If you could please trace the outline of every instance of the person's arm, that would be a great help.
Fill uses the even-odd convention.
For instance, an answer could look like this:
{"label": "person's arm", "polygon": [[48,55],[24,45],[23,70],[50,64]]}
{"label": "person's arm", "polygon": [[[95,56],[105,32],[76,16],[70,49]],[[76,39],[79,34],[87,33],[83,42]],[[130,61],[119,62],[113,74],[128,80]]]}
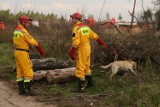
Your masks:
{"label": "person's arm", "polygon": [[42,47],[41,44],[36,41],[30,34],[26,32],[25,36],[25,40],[28,41],[26,42],[33,46],[35,46],[41,55],[45,56],[46,55],[45,52]]}
{"label": "person's arm", "polygon": [[29,45],[37,47],[39,45],[37,41],[27,32],[25,32],[24,35],[25,40]]}
{"label": "person's arm", "polygon": [[103,46],[107,47],[105,43],[102,41],[100,37],[99,36],[97,40],[96,40],[99,45],[102,46]]}
{"label": "person's arm", "polygon": [[100,46],[104,46],[108,47],[106,45],[97,34],[90,29],[90,38],[94,39],[95,40],[96,40],[99,45]]}
{"label": "person's arm", "polygon": [[69,55],[70,55],[70,57],[72,60],[76,60],[75,53],[77,49],[78,48],[73,47],[72,48]]}
{"label": "person's arm", "polygon": [[77,31],[73,32],[72,37],[72,47],[70,52],[69,55],[70,56],[72,60],[76,60],[75,53],[77,49],[77,48],[79,45],[80,41],[80,37],[78,31],[76,32]]}

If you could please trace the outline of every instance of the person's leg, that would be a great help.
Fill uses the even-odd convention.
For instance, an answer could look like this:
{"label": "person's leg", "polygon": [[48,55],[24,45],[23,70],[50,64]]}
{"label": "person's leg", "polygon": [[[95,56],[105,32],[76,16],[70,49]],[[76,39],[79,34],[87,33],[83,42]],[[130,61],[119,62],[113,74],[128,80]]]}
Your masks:
{"label": "person's leg", "polygon": [[86,76],[87,83],[86,88],[92,87],[93,86],[93,82],[92,75],[86,75],[85,78]]}
{"label": "person's leg", "polygon": [[23,79],[19,80],[21,79],[17,80],[18,85],[19,89],[19,95],[25,95],[26,93],[26,91],[24,85],[24,80]]}
{"label": "person's leg", "polygon": [[21,57],[23,60],[21,62],[21,67],[23,72],[24,78],[24,82],[26,90],[26,95],[33,96],[38,95],[32,90],[32,86],[33,74],[32,63],[29,56],[29,53],[25,52],[21,55]]}
{"label": "person's leg", "polygon": [[79,69],[76,69],[75,75],[78,81],[78,87],[77,90],[76,88],[77,92],[82,92],[84,90],[85,86],[85,81],[84,72]]}
{"label": "person's leg", "polygon": [[32,88],[32,80],[29,80],[25,79],[24,82],[26,90],[26,95],[32,96],[36,96],[37,94]]}
{"label": "person's leg", "polygon": [[85,60],[86,64],[85,67],[86,65],[85,70],[85,78],[87,81],[86,89],[87,88],[88,88],[92,86],[93,86],[92,71],[91,73],[90,64],[91,57],[90,50],[90,46],[86,46],[86,50],[85,48],[86,54],[86,62]]}
{"label": "person's leg", "polygon": [[87,88],[94,86],[93,85],[92,73],[90,67],[90,55],[87,59],[86,64],[85,74],[85,78],[87,81],[86,89]]}
{"label": "person's leg", "polygon": [[16,80],[18,85],[19,91],[19,95],[25,95],[25,94],[26,90],[25,92],[24,82],[23,73],[21,69],[20,62],[19,60],[21,59],[20,56],[19,52],[17,51],[15,51],[14,55],[16,63],[16,74],[17,80]]}
{"label": "person's leg", "polygon": [[77,88],[78,92],[80,92],[84,91],[85,87],[85,72],[84,71],[86,66],[85,62],[86,64],[85,60],[86,58],[85,57],[84,50],[80,49],[78,51],[78,57],[76,61],[76,69],[75,76],[77,77],[78,81],[78,90]]}

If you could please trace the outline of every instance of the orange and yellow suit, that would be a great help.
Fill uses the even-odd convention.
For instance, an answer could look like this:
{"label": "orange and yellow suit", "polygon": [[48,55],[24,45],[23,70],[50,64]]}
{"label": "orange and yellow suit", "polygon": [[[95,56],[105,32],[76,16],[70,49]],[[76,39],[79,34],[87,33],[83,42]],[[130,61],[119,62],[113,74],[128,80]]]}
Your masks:
{"label": "orange and yellow suit", "polygon": [[17,79],[17,81],[21,81],[23,80],[27,81],[27,80],[29,81],[33,79],[33,74],[32,63],[29,56],[29,48],[31,45],[34,46],[38,46],[38,42],[33,38],[23,26],[19,24],[15,31],[14,32],[13,38],[13,42],[16,48],[15,53],[14,51],[14,55],[16,63]]}
{"label": "orange and yellow suit", "polygon": [[73,47],[77,48],[78,52],[77,51],[76,65],[76,69],[75,76],[83,80],[85,79],[85,75],[91,75],[90,62],[91,58],[89,57],[91,57],[91,53],[90,38],[95,39],[93,40],[97,40],[98,39],[98,35],[92,31],[89,27],[83,24],[80,21],[78,22],[73,26],[72,39],[72,47]]}

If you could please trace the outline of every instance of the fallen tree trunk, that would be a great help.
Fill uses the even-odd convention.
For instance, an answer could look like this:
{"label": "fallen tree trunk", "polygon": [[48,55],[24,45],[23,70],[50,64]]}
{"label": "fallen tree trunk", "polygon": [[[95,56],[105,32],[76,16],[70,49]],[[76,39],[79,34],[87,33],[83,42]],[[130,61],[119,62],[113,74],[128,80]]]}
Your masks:
{"label": "fallen tree trunk", "polygon": [[48,71],[42,70],[34,72],[34,76],[33,80],[36,81],[38,81],[47,80],[46,76],[47,78],[46,73]]}
{"label": "fallen tree trunk", "polygon": [[43,70],[51,70],[56,69],[67,68],[68,66],[68,64],[66,62],[62,61],[58,61],[54,58],[48,58],[44,59],[32,59],[33,69],[34,71]]}
{"label": "fallen tree trunk", "polygon": [[72,67],[72,68],[58,69],[52,70],[48,70],[47,73],[47,80],[49,84],[59,83],[63,83],[69,81],[71,77],[73,77],[75,73],[76,68]]}
{"label": "fallen tree trunk", "polygon": [[74,67],[72,67],[70,68],[57,69],[53,70],[42,70],[34,72],[34,81],[38,81],[45,80],[50,84],[59,83],[63,83],[69,81],[71,77],[73,77],[75,73],[76,68]]}

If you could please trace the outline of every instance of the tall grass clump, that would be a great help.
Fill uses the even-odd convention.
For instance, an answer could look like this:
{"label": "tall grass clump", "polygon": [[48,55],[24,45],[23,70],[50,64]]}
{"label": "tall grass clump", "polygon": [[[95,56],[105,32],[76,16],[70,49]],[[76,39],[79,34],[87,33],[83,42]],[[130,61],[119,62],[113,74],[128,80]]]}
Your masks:
{"label": "tall grass clump", "polygon": [[1,43],[0,46],[0,69],[1,67],[0,72],[2,75],[0,75],[2,77],[6,77],[4,76],[9,77],[12,75],[14,67],[15,67],[15,62],[13,54],[14,52],[14,48],[12,43]]}

